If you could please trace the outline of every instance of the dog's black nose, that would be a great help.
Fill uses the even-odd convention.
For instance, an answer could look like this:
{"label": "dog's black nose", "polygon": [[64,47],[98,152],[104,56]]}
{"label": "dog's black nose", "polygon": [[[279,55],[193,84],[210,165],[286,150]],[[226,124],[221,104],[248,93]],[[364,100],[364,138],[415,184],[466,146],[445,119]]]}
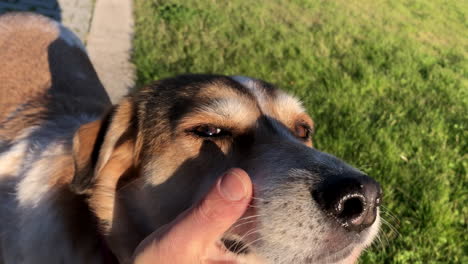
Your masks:
{"label": "dog's black nose", "polygon": [[381,189],[379,184],[371,178],[363,174],[353,172],[338,176],[328,176],[312,193],[314,198],[323,210],[337,221],[348,230],[359,232],[370,226],[375,222],[377,214],[377,209],[381,201]]}

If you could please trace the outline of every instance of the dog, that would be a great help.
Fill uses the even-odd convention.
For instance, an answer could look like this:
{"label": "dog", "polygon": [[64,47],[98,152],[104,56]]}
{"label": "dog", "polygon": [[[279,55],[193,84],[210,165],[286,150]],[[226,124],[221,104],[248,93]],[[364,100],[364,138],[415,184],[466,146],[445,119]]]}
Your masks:
{"label": "dog", "polygon": [[170,222],[201,199],[222,173],[232,167],[239,167],[247,171],[254,184],[254,197],[247,212],[221,239],[229,253],[235,255],[239,263],[353,263],[377,235],[380,223],[379,210],[382,189],[375,180],[333,156],[314,149],[312,139],[315,125],[298,99],[261,80],[240,76],[204,75],[183,75],[158,81],[124,97],[117,105],[112,105],[80,41],[67,29],[58,23],[38,15],[16,13],[2,16],[0,22],[0,263],[131,263],[134,250],[145,237],[158,228]]}

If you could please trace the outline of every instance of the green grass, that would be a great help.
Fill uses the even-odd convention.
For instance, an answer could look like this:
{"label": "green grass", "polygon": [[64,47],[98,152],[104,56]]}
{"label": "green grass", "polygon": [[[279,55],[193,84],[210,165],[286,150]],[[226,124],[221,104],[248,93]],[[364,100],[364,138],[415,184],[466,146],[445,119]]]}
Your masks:
{"label": "green grass", "polygon": [[339,156],[379,180],[385,192],[383,217],[396,228],[397,232],[387,226],[383,226],[382,243],[376,243],[363,257],[360,263],[468,263],[468,198],[467,154],[468,144],[468,36],[468,1],[426,0],[348,0],[324,1],[310,0],[278,1],[167,0],[161,1],[135,0],[136,25],[134,61],[137,67],[138,83],[142,84],[181,73],[214,73],[244,75],[265,79],[300,97],[317,124],[316,147]]}

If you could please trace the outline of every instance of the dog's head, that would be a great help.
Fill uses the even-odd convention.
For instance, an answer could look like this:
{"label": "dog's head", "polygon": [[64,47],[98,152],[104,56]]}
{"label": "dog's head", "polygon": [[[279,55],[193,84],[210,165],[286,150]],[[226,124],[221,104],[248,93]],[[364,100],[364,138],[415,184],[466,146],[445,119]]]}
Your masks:
{"label": "dog's head", "polygon": [[381,193],[379,185],[363,173],[330,155],[312,148],[314,124],[298,100],[265,82],[244,77],[231,77],[207,75],[187,75],[157,82],[124,99],[107,117],[81,127],[74,137],[74,150],[76,171],[72,186],[76,191],[88,193],[90,206],[97,216],[113,252],[122,260],[128,260],[137,244],[155,229],[169,222],[200,199],[223,172],[232,167],[240,167],[247,171],[254,184],[254,198],[247,212],[222,238],[226,246],[241,258],[255,254],[270,263],[316,263],[349,261],[356,258],[362,249],[369,245],[377,233],[379,222],[378,209]]}

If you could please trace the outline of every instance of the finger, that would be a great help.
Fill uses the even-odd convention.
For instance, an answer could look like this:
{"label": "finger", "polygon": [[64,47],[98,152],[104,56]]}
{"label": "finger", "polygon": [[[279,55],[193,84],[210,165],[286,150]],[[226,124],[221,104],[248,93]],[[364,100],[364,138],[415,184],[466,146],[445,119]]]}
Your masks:
{"label": "finger", "polygon": [[236,168],[230,170],[222,177],[217,182],[202,201],[194,208],[188,211],[186,216],[179,220],[170,230],[168,236],[171,236],[173,243],[186,243],[190,240],[195,246],[190,247],[193,248],[203,249],[217,241],[244,213],[251,199],[252,193],[252,184],[250,178],[244,170]]}

